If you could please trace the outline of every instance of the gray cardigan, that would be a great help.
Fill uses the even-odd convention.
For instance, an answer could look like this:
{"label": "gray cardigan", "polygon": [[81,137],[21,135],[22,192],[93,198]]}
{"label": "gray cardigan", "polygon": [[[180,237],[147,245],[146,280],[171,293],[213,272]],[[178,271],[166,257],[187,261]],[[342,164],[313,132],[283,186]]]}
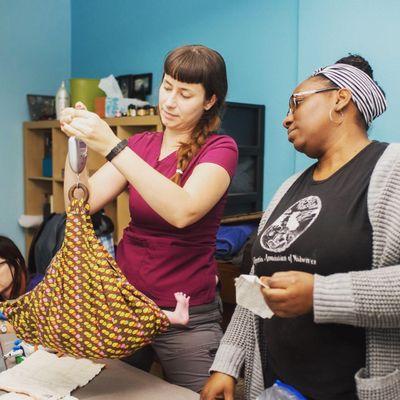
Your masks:
{"label": "gray cardigan", "polygon": [[[372,227],[373,243],[373,264],[371,270],[335,274],[328,276],[315,275],[314,290],[314,322],[319,323],[336,323],[352,325],[366,328],[366,367],[357,372],[355,378],[359,400],[400,400],[400,394],[400,165],[400,144],[390,144],[376,164],[370,182],[368,193],[368,212]],[[247,400],[254,400],[264,388],[260,344],[258,337],[259,318],[244,308],[237,306],[231,321],[219,347],[211,370],[222,372],[238,379],[243,363],[245,378],[245,396]],[[275,207],[300,174],[296,174],[287,180],[276,193],[260,222],[259,231],[261,231]]]}

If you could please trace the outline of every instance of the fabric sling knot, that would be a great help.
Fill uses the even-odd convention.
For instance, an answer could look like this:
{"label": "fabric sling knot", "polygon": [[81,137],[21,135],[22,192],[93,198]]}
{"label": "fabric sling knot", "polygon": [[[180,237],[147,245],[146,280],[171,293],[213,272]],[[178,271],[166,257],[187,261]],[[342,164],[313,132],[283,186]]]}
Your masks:
{"label": "fabric sling knot", "polygon": [[330,66],[321,68],[315,71],[313,76],[322,75],[329,79],[340,88],[346,88],[350,90],[352,94],[352,99],[363,116],[368,127],[375,118],[382,114],[387,109],[387,102],[384,94],[377,84],[364,72],[358,68],[347,64],[338,63]]}
{"label": "fabric sling knot", "polygon": [[169,325],[168,318],[157,305],[129,283],[112,257],[103,246],[95,234],[90,216],[86,199],[72,199],[67,215],[65,238],[62,246],[51,262],[44,279],[34,290],[16,300],[0,303],[0,309],[12,325],[17,336],[31,344],[39,344],[62,353],[78,357],[97,358],[118,358],[130,355],[139,348],[149,343],[154,336],[166,330]]}

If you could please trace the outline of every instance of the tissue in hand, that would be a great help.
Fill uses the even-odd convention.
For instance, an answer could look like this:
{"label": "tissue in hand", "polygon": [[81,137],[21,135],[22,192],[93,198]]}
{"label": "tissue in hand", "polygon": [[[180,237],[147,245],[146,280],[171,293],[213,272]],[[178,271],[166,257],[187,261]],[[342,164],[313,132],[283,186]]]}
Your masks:
{"label": "tissue in hand", "polygon": [[235,280],[236,292],[236,300],[237,304],[249,310],[262,318],[271,318],[273,315],[273,313],[266,303],[260,289],[262,286],[266,287],[260,280],[257,276],[253,275],[241,275]]}

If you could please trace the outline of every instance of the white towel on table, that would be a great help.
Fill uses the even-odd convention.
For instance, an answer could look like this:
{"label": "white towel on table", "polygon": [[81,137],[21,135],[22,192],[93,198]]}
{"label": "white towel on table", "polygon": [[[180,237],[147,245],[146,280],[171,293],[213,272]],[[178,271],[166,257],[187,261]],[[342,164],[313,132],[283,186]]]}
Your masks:
{"label": "white towel on table", "polygon": [[26,394],[37,400],[57,400],[69,395],[74,389],[84,386],[97,375],[98,375],[105,364],[98,364],[86,359],[78,359],[66,356],[62,357],[40,350],[38,350],[19,364],[10,369],[0,373],[0,389],[10,392]]}
{"label": "white towel on table", "polygon": [[241,275],[235,280],[236,292],[236,300],[237,304],[249,310],[262,318],[271,318],[273,315],[273,313],[266,303],[260,289],[262,286],[267,287],[260,280],[257,276],[253,275]]}

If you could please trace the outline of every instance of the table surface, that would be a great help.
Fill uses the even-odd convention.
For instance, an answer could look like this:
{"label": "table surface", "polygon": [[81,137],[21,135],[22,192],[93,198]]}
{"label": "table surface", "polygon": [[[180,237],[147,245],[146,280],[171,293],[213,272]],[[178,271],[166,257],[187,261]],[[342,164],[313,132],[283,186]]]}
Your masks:
{"label": "table surface", "polygon": [[[99,360],[107,366],[90,382],[85,386],[74,391],[71,394],[81,400],[87,400],[91,399],[102,400],[118,399],[119,400],[131,400],[135,399],[146,400],[163,400],[167,399],[180,400],[199,400],[199,395],[192,391],[169,383],[155,376],[140,370],[118,360]],[[0,343],[4,353],[8,352],[11,348],[15,339],[14,334],[4,334],[0,336]],[[14,365],[14,360],[7,360],[7,367],[10,368]],[[0,394],[5,393],[0,390]]]}

